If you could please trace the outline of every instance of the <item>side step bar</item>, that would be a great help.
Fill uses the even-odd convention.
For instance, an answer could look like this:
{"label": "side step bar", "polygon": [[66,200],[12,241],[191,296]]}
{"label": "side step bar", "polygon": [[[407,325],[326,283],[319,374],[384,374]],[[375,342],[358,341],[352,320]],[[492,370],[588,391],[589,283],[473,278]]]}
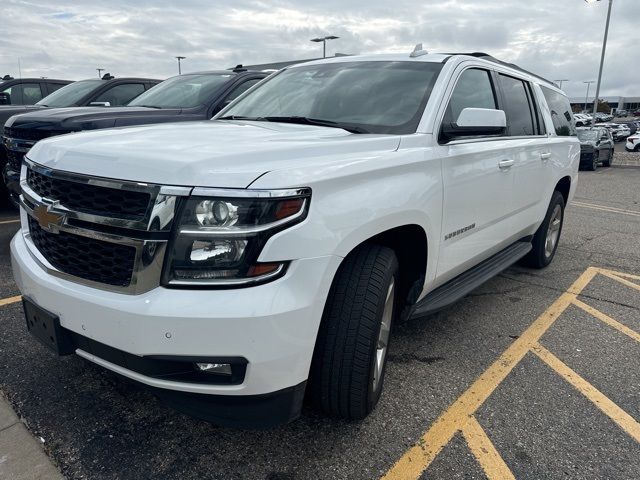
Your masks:
{"label": "side step bar", "polygon": [[432,291],[415,305],[411,314],[410,318],[422,317],[436,312],[448,306],[462,298],[485,282],[503,271],[526,255],[532,248],[532,244],[528,241],[518,241],[467,271]]}

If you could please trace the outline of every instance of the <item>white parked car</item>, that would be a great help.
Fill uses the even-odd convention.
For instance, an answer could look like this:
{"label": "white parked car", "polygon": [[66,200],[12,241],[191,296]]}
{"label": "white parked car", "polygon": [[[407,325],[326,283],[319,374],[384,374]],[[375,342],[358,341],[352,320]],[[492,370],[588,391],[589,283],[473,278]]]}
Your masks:
{"label": "white parked car", "polygon": [[417,49],[413,53],[342,57],[287,67],[245,93],[211,121],[102,130],[42,140],[29,151],[22,168],[21,229],[11,243],[14,277],[23,295],[29,331],[59,355],[73,353],[152,388],[173,407],[220,424],[239,426],[270,426],[297,418],[305,392],[326,413],[344,418],[361,419],[375,407],[382,390],[390,333],[396,321],[441,310],[518,260],[536,269],[549,265],[557,250],[566,207],[576,189],[580,152],[568,99],[553,83],[486,55],[429,54]]}
{"label": "white parked car", "polygon": [[627,137],[625,148],[627,151],[634,152],[640,152],[640,134],[634,134],[634,135]]}
{"label": "white parked car", "polygon": [[584,114],[576,113],[573,115],[575,122],[575,126],[578,127],[582,127],[590,125],[592,122],[592,118],[589,116]]}

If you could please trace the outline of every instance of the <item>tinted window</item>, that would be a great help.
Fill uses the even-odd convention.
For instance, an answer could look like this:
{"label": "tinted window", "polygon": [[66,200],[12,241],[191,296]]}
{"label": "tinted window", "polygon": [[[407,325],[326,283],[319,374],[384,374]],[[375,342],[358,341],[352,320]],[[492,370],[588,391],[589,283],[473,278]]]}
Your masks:
{"label": "tinted window", "polygon": [[123,106],[127,104],[136,97],[140,95],[145,89],[144,85],[140,83],[134,83],[130,84],[122,84],[114,86],[101,94],[91,102],[109,102],[110,106]]}
{"label": "tinted window", "polygon": [[161,108],[189,108],[211,102],[216,94],[222,86],[236,75],[232,73],[227,74],[189,74],[173,77],[164,81],[150,89],[130,103],[129,106],[149,106]]}
{"label": "tinted window", "polygon": [[445,122],[450,123],[454,123],[464,108],[475,108],[496,109],[497,106],[489,72],[485,70],[475,69],[468,69],[462,73],[452,93],[445,116]]}
{"label": "tinted window", "polygon": [[508,134],[512,136],[523,136],[535,134],[534,125],[534,118],[527,91],[527,87],[524,81],[511,77],[499,74],[499,79],[503,94],[505,103],[505,111],[507,122]]}
{"label": "tinted window", "polygon": [[50,107],[66,107],[75,106],[84,97],[99,86],[103,84],[103,80],[95,79],[97,80],[85,80],[72,83],[63,87],[39,101],[37,104]]}
{"label": "tinted window", "polygon": [[52,93],[65,86],[65,84],[53,83],[49,83],[48,85],[47,83],[48,92],[51,93]]}
{"label": "tinted window", "polygon": [[224,116],[243,116],[251,118],[268,117],[306,117],[353,126],[372,133],[411,133],[415,131],[435,81],[442,67],[441,63],[389,61],[363,62],[325,63],[288,68],[271,77],[225,112]]}
{"label": "tinted window", "polygon": [[566,96],[551,89],[543,86],[541,86],[542,91],[548,105],[551,115],[556,134],[559,136],[572,136],[576,135],[575,129],[573,123],[570,103]]}
{"label": "tinted window", "polygon": [[32,105],[39,101],[42,97],[40,86],[38,83],[25,83],[14,85],[0,92],[10,95],[10,104],[17,105]]}
{"label": "tinted window", "polygon": [[236,87],[227,95],[225,99],[225,103],[229,103],[234,100],[253,86],[262,79],[251,79],[241,84]]}

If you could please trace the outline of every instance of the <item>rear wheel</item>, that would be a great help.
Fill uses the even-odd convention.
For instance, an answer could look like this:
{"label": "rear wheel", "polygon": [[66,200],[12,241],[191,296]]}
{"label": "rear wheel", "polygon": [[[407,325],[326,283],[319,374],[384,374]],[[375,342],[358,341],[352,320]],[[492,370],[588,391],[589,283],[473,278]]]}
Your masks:
{"label": "rear wheel", "polygon": [[371,412],[379,400],[383,384],[391,328],[397,312],[398,262],[393,250],[379,245],[365,244],[350,254],[343,262],[335,278],[326,303],[315,349],[310,375],[309,392],[314,403],[325,413],[347,419],[361,419]]}
{"label": "rear wheel", "polygon": [[564,198],[558,191],[554,191],[544,220],[535,234],[532,243],[532,249],[523,260],[523,264],[533,268],[541,269],[549,265],[555,256],[562,229],[565,205]]}

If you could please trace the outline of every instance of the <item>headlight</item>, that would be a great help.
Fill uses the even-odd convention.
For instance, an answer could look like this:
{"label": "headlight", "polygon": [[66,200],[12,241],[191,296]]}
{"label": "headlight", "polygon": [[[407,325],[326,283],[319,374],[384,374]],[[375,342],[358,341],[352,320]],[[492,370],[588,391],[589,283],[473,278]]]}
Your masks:
{"label": "headlight", "polygon": [[217,287],[224,287],[253,285],[275,279],[285,273],[287,262],[258,263],[257,260],[267,240],[274,234],[304,220],[308,211],[311,193],[309,188],[292,190],[229,190],[195,189],[192,196],[187,199],[182,209],[178,228],[172,241],[163,277],[165,285],[199,285]]}

